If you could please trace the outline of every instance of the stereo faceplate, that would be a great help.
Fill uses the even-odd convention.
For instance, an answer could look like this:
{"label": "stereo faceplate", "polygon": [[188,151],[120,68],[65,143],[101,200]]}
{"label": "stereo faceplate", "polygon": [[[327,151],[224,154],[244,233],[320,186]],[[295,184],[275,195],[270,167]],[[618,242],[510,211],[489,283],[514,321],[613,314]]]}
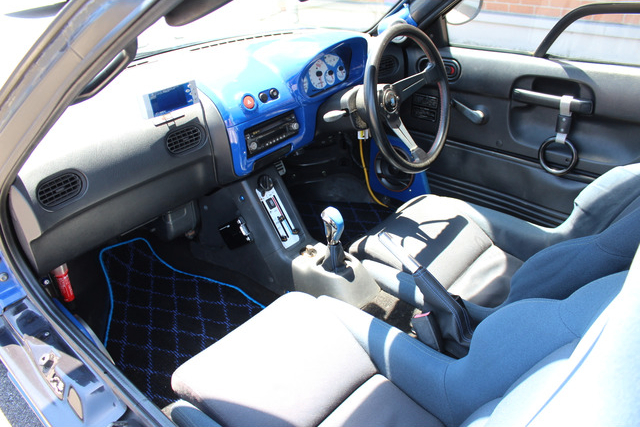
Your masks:
{"label": "stereo faceplate", "polygon": [[285,140],[299,133],[300,126],[293,112],[289,112],[249,128],[244,133],[248,157],[252,157]]}

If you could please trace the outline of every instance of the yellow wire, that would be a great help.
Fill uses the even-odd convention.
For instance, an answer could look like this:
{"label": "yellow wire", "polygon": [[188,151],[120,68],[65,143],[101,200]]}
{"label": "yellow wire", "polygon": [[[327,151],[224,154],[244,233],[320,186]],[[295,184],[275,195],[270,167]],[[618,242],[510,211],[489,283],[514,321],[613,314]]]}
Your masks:
{"label": "yellow wire", "polygon": [[371,196],[375,202],[384,207],[388,207],[387,205],[383,203],[376,197],[371,188],[370,185],[365,159],[364,160],[363,143],[364,139],[359,138],[359,142],[360,154],[362,164],[366,183],[367,188]]}

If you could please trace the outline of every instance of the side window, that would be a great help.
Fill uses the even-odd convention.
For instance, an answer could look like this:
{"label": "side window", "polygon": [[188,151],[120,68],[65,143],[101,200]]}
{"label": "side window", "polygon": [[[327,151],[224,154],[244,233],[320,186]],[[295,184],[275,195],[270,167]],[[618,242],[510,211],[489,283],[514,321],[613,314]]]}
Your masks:
{"label": "side window", "polygon": [[[459,25],[455,25],[456,19],[448,19],[447,28],[451,45],[473,47],[525,53],[533,53],[549,31],[561,17],[577,7],[594,2],[577,0],[484,0],[480,12],[470,21]],[[571,24],[552,45],[548,52],[549,56],[595,62],[640,65],[640,50],[637,45],[640,40],[640,14],[604,14],[585,17]]]}

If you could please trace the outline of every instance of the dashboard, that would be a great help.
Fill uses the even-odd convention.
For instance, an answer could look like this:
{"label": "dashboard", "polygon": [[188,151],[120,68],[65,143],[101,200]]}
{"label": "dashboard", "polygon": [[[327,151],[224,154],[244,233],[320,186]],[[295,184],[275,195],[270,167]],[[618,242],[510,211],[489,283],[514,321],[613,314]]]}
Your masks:
{"label": "dashboard", "polygon": [[10,192],[10,208],[21,245],[37,271],[42,274],[127,231],[230,183],[241,179],[312,142],[316,133],[318,109],[333,94],[362,82],[369,37],[358,32],[305,30],[287,33],[269,34],[201,44],[135,61],[103,90],[92,98],[68,108],[36,148],[21,170]]}

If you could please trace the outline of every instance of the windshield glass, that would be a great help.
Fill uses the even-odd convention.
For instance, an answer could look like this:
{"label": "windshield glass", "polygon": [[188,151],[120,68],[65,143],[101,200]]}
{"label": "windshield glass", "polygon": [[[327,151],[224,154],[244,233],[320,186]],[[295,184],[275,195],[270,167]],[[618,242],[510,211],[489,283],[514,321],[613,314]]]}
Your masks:
{"label": "windshield glass", "polygon": [[361,31],[367,30],[380,20],[397,2],[397,0],[311,0],[302,2],[298,0],[235,0],[197,21],[182,27],[169,27],[163,19],[143,33],[138,39],[138,55],[142,56],[171,49],[177,47],[200,42],[260,33],[266,33],[307,28],[331,28]]}
{"label": "windshield glass", "polygon": [[[364,31],[372,27],[393,8],[398,0],[310,0],[302,2],[298,0],[235,0],[199,20],[182,27],[171,27],[162,19],[139,36],[138,56],[144,56],[195,43],[252,34],[309,28],[331,28]],[[0,49],[3,59],[0,63],[0,87],[6,79],[30,47],[54,18],[57,13],[68,3],[57,0],[1,0],[0,5],[0,35],[11,43],[3,43]]]}

